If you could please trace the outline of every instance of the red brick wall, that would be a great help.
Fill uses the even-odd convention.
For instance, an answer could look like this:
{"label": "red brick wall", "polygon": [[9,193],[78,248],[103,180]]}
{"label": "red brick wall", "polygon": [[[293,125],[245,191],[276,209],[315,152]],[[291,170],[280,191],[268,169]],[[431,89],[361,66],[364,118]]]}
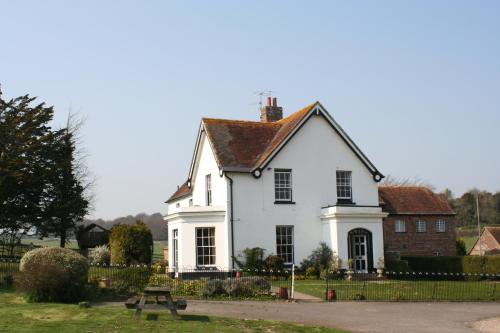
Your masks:
{"label": "red brick wall", "polygon": [[[450,256],[456,254],[456,223],[453,216],[437,216],[427,215],[423,216],[415,215],[390,215],[383,221],[384,235],[384,243],[385,251],[392,251],[399,252],[401,256],[410,255],[436,255],[436,252],[440,252],[441,255]],[[395,221],[399,219],[405,221],[406,227],[406,233],[395,233]],[[416,221],[420,219],[426,221],[427,229],[425,233],[416,233]],[[436,223],[439,218],[445,221],[445,232],[442,233],[436,232]]]}

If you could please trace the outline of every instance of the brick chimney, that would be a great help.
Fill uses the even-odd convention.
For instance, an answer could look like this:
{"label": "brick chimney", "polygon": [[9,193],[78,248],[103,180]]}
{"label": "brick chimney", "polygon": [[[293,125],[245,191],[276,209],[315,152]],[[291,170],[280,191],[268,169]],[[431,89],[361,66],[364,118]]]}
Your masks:
{"label": "brick chimney", "polygon": [[283,108],[278,106],[277,103],[277,99],[276,97],[270,98],[272,97],[267,97],[267,104],[261,108],[261,114],[260,116],[261,122],[275,122],[281,120],[283,117]]}

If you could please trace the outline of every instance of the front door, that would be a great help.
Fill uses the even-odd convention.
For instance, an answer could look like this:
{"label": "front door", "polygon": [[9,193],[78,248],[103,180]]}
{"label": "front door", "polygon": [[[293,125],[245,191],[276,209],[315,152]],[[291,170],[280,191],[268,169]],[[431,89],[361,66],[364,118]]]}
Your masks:
{"label": "front door", "polygon": [[368,273],[367,264],[367,235],[353,235],[352,238],[353,268],[355,272],[360,273]]}

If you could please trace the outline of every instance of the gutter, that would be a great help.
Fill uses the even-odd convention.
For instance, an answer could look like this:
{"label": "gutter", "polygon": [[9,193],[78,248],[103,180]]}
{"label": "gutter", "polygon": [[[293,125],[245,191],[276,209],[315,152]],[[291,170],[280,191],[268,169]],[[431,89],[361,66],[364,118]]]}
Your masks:
{"label": "gutter", "polygon": [[235,264],[234,257],[234,220],[233,216],[234,212],[233,207],[233,179],[227,175],[227,172],[223,173],[228,180],[229,180],[230,190],[230,216],[231,236],[231,257],[232,269],[234,269],[234,262]]}

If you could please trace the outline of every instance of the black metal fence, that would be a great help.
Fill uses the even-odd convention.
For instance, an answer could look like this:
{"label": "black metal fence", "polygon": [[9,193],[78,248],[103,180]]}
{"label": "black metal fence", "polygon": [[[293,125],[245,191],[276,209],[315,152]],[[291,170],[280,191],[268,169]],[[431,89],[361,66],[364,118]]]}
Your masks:
{"label": "black metal fence", "polygon": [[383,301],[500,301],[500,274],[447,273],[417,272],[384,272],[384,274],[332,274],[327,277],[324,298],[329,301],[360,300]]}
{"label": "black metal fence", "polygon": [[[128,295],[140,293],[147,286],[169,287],[173,296],[178,296],[200,298],[253,298],[272,299],[276,297],[288,298],[291,290],[291,271],[253,271],[218,269],[183,269],[177,272],[170,271],[165,267],[158,265],[91,265],[89,269],[88,280],[90,284],[100,289],[109,290],[121,295]],[[3,278],[11,281],[13,276],[19,272],[19,261],[9,260],[0,260],[0,285]]]}

